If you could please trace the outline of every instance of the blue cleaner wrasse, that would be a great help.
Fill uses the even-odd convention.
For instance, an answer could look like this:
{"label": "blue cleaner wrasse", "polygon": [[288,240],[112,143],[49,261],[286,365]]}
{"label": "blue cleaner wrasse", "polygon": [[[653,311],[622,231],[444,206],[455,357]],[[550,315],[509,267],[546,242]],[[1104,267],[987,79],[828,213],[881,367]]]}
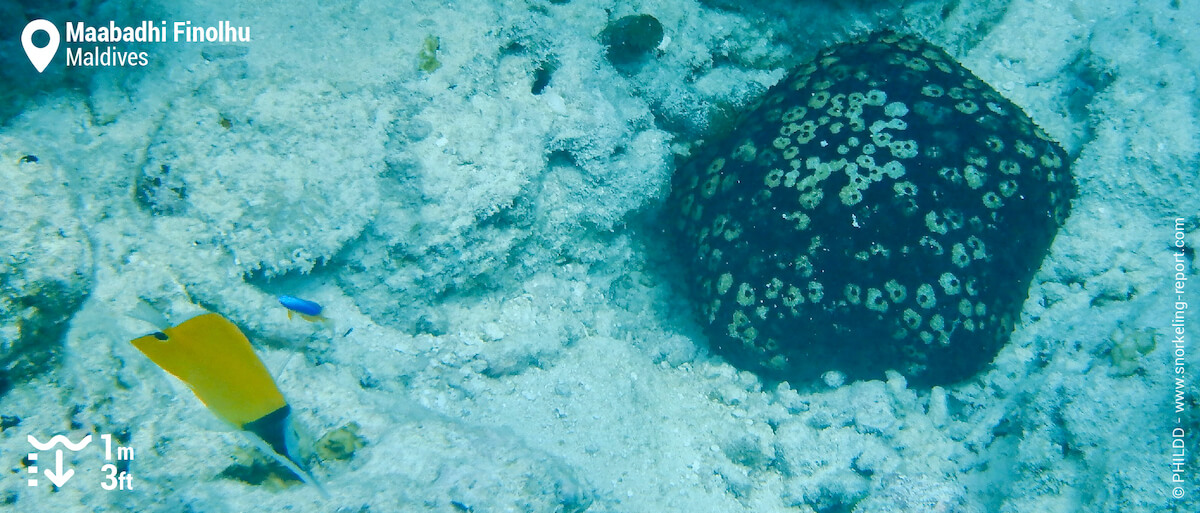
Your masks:
{"label": "blue cleaner wrasse", "polygon": [[235,324],[219,314],[207,313],[188,320],[176,326],[132,340],[132,344],[159,366],[188,385],[196,396],[220,419],[250,434],[252,442],[306,482],[315,486],[322,495],[328,497],[327,491],[312,475],[299,457],[297,438],[291,419],[291,409],[265,366],[255,353],[247,338]]}
{"label": "blue cleaner wrasse", "polygon": [[288,295],[281,295],[278,299],[280,303],[287,309],[288,318],[292,319],[294,313],[298,314],[303,318],[311,322],[323,322],[329,320],[321,314],[323,309],[321,305],[315,302]]}

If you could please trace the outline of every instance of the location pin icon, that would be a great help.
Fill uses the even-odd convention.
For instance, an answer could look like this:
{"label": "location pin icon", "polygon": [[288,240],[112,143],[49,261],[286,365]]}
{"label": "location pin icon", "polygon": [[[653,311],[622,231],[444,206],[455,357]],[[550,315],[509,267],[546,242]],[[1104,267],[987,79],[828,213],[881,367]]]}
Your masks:
{"label": "location pin icon", "polygon": [[[43,72],[55,55],[60,41],[60,35],[53,23],[44,19],[38,19],[28,23],[22,33],[22,41],[23,47],[28,57],[39,73]],[[46,46],[40,48],[34,45],[32,38],[37,31],[45,31],[49,36],[49,41]]]}

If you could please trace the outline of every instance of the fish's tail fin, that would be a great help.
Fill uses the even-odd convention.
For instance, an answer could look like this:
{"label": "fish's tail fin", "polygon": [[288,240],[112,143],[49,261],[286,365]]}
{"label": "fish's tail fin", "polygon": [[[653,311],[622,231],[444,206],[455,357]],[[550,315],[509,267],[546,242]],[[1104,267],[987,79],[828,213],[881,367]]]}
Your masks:
{"label": "fish's tail fin", "polygon": [[325,497],[329,497],[328,492],[303,464],[300,455],[298,438],[292,418],[290,406],[286,405],[258,419],[242,426],[243,430],[251,434],[250,438],[260,449],[269,454],[299,477],[303,481],[312,485]]}
{"label": "fish's tail fin", "polygon": [[291,456],[279,453],[269,444],[261,438],[250,433],[248,437],[255,446],[273,458],[282,465],[292,472],[304,482],[315,487],[322,497],[326,499],[331,499],[331,495],[321,482],[306,468],[298,461],[293,460]]}

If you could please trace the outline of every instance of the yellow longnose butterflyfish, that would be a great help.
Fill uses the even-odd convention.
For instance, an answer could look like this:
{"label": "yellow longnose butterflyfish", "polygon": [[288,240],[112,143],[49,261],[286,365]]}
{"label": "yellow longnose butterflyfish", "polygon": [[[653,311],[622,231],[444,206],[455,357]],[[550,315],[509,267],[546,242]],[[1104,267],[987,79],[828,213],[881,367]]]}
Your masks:
{"label": "yellow longnose butterflyfish", "polygon": [[254,435],[250,439],[303,480],[314,485],[322,495],[328,496],[327,492],[305,467],[298,455],[296,434],[292,424],[290,407],[265,366],[255,353],[246,336],[230,321],[217,313],[206,313],[164,330],[132,340],[132,344],[159,366],[188,385],[199,399],[220,419]]}

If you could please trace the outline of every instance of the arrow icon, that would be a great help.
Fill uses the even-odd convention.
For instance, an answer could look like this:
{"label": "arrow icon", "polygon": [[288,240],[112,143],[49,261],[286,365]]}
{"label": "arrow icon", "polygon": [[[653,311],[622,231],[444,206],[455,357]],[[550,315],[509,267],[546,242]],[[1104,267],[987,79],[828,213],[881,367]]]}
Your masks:
{"label": "arrow icon", "polygon": [[67,469],[64,473],[63,468],[63,451],[60,449],[56,451],[56,467],[53,471],[49,469],[43,471],[48,479],[56,486],[60,488],[74,475],[74,469]]}

